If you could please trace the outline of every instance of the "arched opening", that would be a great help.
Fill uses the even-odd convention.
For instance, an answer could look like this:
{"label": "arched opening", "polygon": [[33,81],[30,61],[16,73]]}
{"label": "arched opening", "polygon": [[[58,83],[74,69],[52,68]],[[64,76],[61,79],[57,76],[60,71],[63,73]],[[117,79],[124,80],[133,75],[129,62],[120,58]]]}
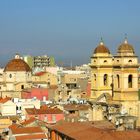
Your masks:
{"label": "arched opening", "polygon": [[132,84],[133,80],[132,81],[133,77],[131,74],[128,76],[128,88],[132,88]]}
{"label": "arched opening", "polygon": [[107,86],[108,84],[108,75],[106,74],[105,73],[103,78],[104,86]]}
{"label": "arched opening", "polygon": [[118,74],[117,77],[117,88],[120,88],[120,78]]}

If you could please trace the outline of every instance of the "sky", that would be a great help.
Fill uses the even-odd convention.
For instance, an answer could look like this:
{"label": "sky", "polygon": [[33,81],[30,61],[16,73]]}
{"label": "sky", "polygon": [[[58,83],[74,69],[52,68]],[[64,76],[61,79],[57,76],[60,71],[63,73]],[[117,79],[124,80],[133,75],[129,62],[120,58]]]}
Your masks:
{"label": "sky", "polygon": [[90,56],[92,55],[93,51],[100,41],[101,36],[102,37],[106,46],[109,48],[112,54],[116,54],[118,46],[124,41],[125,34],[127,34],[128,42],[133,45],[135,49],[136,55],[140,56],[140,0],[0,0],[0,66],[5,66],[10,59],[14,57],[15,53],[19,53],[22,55],[43,55],[54,56],[56,60],[57,64],[62,63],[65,65],[71,65],[71,61],[73,65],[78,65],[90,62]]}

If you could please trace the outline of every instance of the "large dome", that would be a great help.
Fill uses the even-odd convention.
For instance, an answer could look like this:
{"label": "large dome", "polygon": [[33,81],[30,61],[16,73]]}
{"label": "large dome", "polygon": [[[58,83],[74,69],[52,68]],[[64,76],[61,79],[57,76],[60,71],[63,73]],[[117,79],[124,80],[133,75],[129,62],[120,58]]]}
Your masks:
{"label": "large dome", "polygon": [[128,41],[126,40],[125,39],[124,43],[121,44],[118,48],[118,53],[133,53],[134,55],[134,49],[132,45],[128,44]]}
{"label": "large dome", "polygon": [[28,65],[25,61],[20,58],[16,56],[15,59],[10,60],[6,66],[5,67],[4,72],[9,71],[24,71],[28,72],[31,71],[30,67]]}
{"label": "large dome", "polygon": [[95,48],[94,53],[94,54],[101,53],[106,53],[110,54],[110,53],[109,49],[105,46],[103,42],[101,41],[99,45]]}

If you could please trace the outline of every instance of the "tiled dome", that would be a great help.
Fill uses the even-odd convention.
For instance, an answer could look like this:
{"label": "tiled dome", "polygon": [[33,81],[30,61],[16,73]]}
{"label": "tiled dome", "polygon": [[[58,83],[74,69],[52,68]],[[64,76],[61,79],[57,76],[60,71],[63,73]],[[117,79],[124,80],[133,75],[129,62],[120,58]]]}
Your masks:
{"label": "tiled dome", "polygon": [[11,71],[24,71],[28,72],[32,70],[30,68],[28,65],[25,61],[18,57],[16,58],[15,56],[15,59],[10,60],[6,66],[5,67],[4,72]]}
{"label": "tiled dome", "polygon": [[94,53],[94,54],[101,53],[106,53],[110,54],[110,53],[109,49],[105,46],[103,42],[99,42],[101,43],[95,48]]}
{"label": "tiled dome", "polygon": [[128,44],[127,40],[125,40],[124,43],[121,44],[118,48],[118,53],[134,53],[134,49],[132,45]]}

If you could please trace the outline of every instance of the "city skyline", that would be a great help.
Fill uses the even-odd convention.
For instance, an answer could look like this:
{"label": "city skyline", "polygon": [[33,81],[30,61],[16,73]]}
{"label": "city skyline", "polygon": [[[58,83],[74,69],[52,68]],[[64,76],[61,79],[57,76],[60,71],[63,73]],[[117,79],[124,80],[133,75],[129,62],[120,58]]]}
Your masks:
{"label": "city skyline", "polygon": [[0,1],[0,20],[1,18],[0,27],[0,66],[5,66],[8,61],[12,58],[14,54],[18,52],[22,55],[42,55],[46,54],[50,56],[54,56],[56,60],[56,63],[62,62],[66,65],[73,63],[73,65],[76,65],[90,62],[90,57],[93,51],[100,41],[100,38],[103,37],[104,43],[110,50],[112,54],[116,54],[118,46],[124,41],[125,33],[127,33],[129,43],[135,47],[136,55],[140,56],[139,45],[140,30],[139,25],[140,25],[139,8],[140,3],[138,0],[130,1],[132,0],[124,1],[119,0],[117,1],[110,1],[112,0],[104,1],[93,0],[84,1],[86,0],[68,1],[60,0],[48,1],[28,0],[20,1],[15,0],[11,1],[10,0],[6,1]]}

